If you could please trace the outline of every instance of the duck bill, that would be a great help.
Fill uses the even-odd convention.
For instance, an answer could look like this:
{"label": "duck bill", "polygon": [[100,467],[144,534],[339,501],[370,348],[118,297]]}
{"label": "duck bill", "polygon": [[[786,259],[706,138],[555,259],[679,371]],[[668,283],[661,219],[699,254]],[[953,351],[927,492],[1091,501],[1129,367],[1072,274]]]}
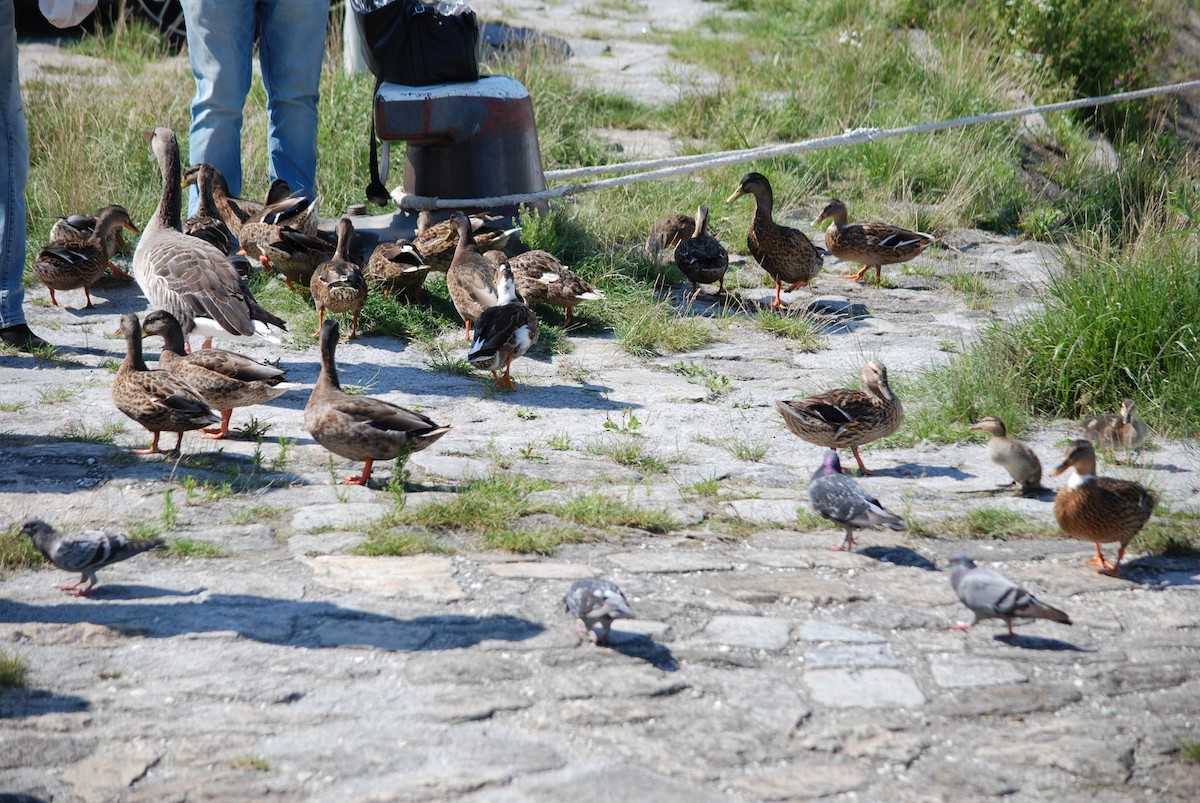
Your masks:
{"label": "duck bill", "polygon": [[827,216],[816,219],[812,225],[815,227],[819,227],[825,224],[829,220],[830,216]]}
{"label": "duck bill", "polygon": [[972,425],[967,428],[970,431],[982,431],[982,427],[980,425],[976,424],[977,425]]}
{"label": "duck bill", "polygon": [[1052,472],[1052,476],[1059,476],[1073,466],[1067,462],[1063,462],[1058,465]]}
{"label": "duck bill", "polygon": [[135,233],[140,234],[140,230],[131,222],[127,222],[123,224],[124,228],[125,228]]}
{"label": "duck bill", "polygon": [[735,201],[741,197],[746,194],[744,190],[739,187],[736,191],[731,194],[725,201],[727,203],[731,203]]}

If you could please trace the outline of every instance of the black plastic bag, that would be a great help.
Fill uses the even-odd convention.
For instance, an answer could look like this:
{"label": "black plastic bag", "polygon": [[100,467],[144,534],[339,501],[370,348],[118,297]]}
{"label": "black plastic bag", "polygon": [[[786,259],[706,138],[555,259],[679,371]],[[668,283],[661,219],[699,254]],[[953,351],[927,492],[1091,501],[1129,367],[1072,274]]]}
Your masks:
{"label": "black plastic bag", "polygon": [[478,54],[479,31],[475,13],[469,9],[451,16],[437,14],[434,4],[411,0],[350,0],[364,46],[364,56],[371,71],[380,81],[415,86],[443,83],[478,81]]}

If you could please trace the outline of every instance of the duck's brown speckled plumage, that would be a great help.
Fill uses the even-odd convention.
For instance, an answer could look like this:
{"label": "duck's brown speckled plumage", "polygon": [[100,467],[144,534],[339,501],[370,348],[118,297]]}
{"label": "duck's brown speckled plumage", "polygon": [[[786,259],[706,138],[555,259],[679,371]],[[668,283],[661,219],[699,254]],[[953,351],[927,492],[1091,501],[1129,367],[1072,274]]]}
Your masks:
{"label": "duck's brown speckled plumage", "polygon": [[143,338],[161,336],[164,344],[159,360],[159,367],[183,378],[213,409],[221,411],[221,423],[218,429],[206,428],[204,438],[219,439],[227,436],[233,408],[263,403],[301,386],[287,381],[283,370],[241,354],[221,349],[204,349],[185,355],[183,334],[178,322],[168,312],[157,310],[147,315],[143,323]]}
{"label": "duck's brown speckled plumage", "polygon": [[716,238],[708,234],[709,209],[701,204],[698,208],[694,221],[694,230],[688,238],[679,243],[674,252],[674,260],[677,267],[692,284],[692,293],[699,294],[699,284],[719,283],[718,294],[724,294],[723,280],[728,268],[728,254],[726,250]]}
{"label": "duck's brown speckled plumage", "polygon": [[340,389],[335,360],[338,326],[334,319],[324,322],[320,335],[321,373],[305,408],[304,418],[306,427],[314,439],[324,448],[346,459],[365,462],[362,475],[345,479],[346,484],[366,484],[369,480],[374,460],[389,460],[424,449],[449,431],[450,427],[438,425],[425,416],[389,402],[361,395],[348,395]]}
{"label": "duck's brown speckled plumage", "polygon": [[1041,490],[1042,467],[1036,453],[1023,441],[1008,436],[1006,426],[1002,419],[989,415],[967,429],[987,432],[992,436],[987,443],[987,454],[992,461],[1003,468],[1020,488],[1022,495],[1033,495]]}
{"label": "duck's brown speckled plumage", "polygon": [[455,212],[452,220],[458,227],[459,237],[453,259],[447,272],[446,281],[450,297],[456,309],[465,322],[467,340],[471,339],[472,324],[476,321],[485,309],[499,303],[494,281],[495,269],[493,263],[481,254],[471,235],[470,223],[462,212]]}
{"label": "duck's brown speckled plumage", "polygon": [[196,213],[183,222],[184,233],[201,239],[211,244],[224,254],[231,254],[235,240],[232,231],[222,218],[213,196],[213,192],[215,168],[206,163],[198,165],[195,173],[198,201]]}
{"label": "duck's brown speckled plumage", "polygon": [[573,318],[573,307],[581,301],[605,299],[604,294],[597,291],[550,253],[542,250],[532,250],[507,258],[500,251],[490,250],[483,255],[498,266],[507,260],[513,274],[517,291],[526,304],[542,303],[567,308],[565,325],[569,325]]}
{"label": "duck's brown speckled plumage", "polygon": [[1148,427],[1136,414],[1136,404],[1133,399],[1124,399],[1121,404],[1121,413],[1114,415],[1103,415],[1090,418],[1079,423],[1076,428],[1079,434],[1103,449],[1137,450],[1144,444],[1149,435]]}
{"label": "duck's brown speckled plumage", "polygon": [[58,305],[55,292],[83,288],[86,300],[85,309],[94,307],[90,295],[90,287],[101,277],[108,266],[111,254],[106,243],[110,241],[114,232],[124,228],[137,232],[124,207],[112,206],[101,211],[92,234],[85,240],[68,240],[64,242],[52,243],[41,249],[31,262],[31,267],[35,275],[49,290],[51,301],[54,306]]}
{"label": "duck's brown speckled plumage", "polygon": [[878,361],[872,361],[863,366],[860,379],[863,390],[841,388],[803,399],[776,402],[776,406],[789,430],[802,439],[816,445],[834,449],[850,447],[862,474],[869,474],[858,453],[858,446],[883,438],[897,431],[903,422],[904,414],[901,402],[889,387],[886,367]]}
{"label": "duck's brown speckled plumage", "polygon": [[[510,264],[505,261],[498,264],[495,270],[494,286],[497,290],[497,304],[484,310],[477,320],[475,335],[467,355],[468,362],[478,369],[491,371],[498,387],[513,389],[510,373],[512,361],[521,357],[537,342],[539,331],[538,319],[531,309],[519,299],[516,293],[515,280]],[[495,376],[502,368],[504,372],[499,378]]]}
{"label": "duck's brown speckled plumage", "polygon": [[[110,210],[125,209],[119,205],[110,205],[102,208],[94,215],[84,214],[74,214],[58,218],[52,226],[49,235],[48,242],[52,244],[87,242],[95,232],[98,219]],[[122,228],[114,228],[103,240],[107,257],[110,261],[116,254],[128,252],[129,248],[124,239]],[[123,280],[132,281],[132,277],[112,264],[108,265],[115,276]]]}
{"label": "duck's brown speckled plumage", "polygon": [[768,178],[754,171],[743,176],[738,189],[725,202],[730,203],[747,194],[754,195],[756,207],[747,239],[748,248],[760,265],[776,282],[776,296],[771,307],[782,308],[781,293],[786,282],[790,292],[809,284],[822,269],[822,256],[807,236],[800,230],[778,224],[773,219],[773,191]]}
{"label": "duck's brown speckled plumage", "polygon": [[277,343],[281,341],[271,328],[286,329],[285,323],[258,305],[248,287],[225,255],[209,243],[183,233],[181,229],[181,188],[179,149],[174,132],[165,127],[146,134],[157,158],[164,177],[163,195],[151,221],[146,225],[133,258],[133,274],[151,307],[168,311],[180,322],[186,338],[194,329],[209,338],[215,335],[258,338]]}
{"label": "duck's brown speckled plumage", "polygon": [[[290,189],[285,181],[276,178],[268,191],[266,203],[238,197],[231,195],[227,180],[217,168],[207,165],[212,171],[212,181],[211,190],[216,210],[221,218],[237,238],[241,238],[241,230],[244,224],[259,217],[266,206],[282,200],[288,196]],[[197,185],[200,168],[206,163],[200,163],[187,168],[183,175],[184,186]]]}
{"label": "duck's brown speckled plumage", "polygon": [[[1101,566],[1101,573],[1118,576],[1126,547],[1148,521],[1157,502],[1156,496],[1136,482],[1096,476],[1096,458],[1094,448],[1088,440],[1078,439],[1067,445],[1062,461],[1053,473],[1057,476],[1074,467],[1075,473],[1055,497],[1054,509],[1056,521],[1064,531],[1073,537],[1095,543],[1097,556],[1087,563]],[[1100,550],[1101,543],[1119,543],[1119,549],[1115,563],[1109,564]]]}
{"label": "duck's brown speckled plumage", "polygon": [[373,251],[367,264],[366,271],[368,282],[386,295],[394,293],[407,295],[411,293],[413,301],[419,302],[421,297],[421,287],[431,268],[424,260],[410,240],[402,240],[382,242]]}
{"label": "duck's brown speckled plumage", "polygon": [[848,212],[843,202],[833,198],[819,215],[814,225],[818,225],[832,218],[832,222],[825,232],[825,244],[828,251],[839,259],[864,265],[858,273],[848,278],[860,281],[870,268],[875,267],[877,283],[881,277],[881,266],[905,262],[916,257],[937,240],[934,236],[875,221],[848,224]]}
{"label": "duck's brown speckled plumage", "polygon": [[676,213],[661,218],[652,225],[646,244],[648,255],[652,261],[660,261],[663,253],[672,254],[674,249],[682,242],[693,234],[695,227],[695,218],[686,214]]}
{"label": "duck's brown speckled plumage", "polygon": [[[427,213],[422,213],[418,222],[418,228],[412,243],[432,270],[447,272],[452,264],[459,239],[459,229],[455,221],[455,216],[463,213],[455,212],[449,219],[430,225]],[[490,216],[472,215],[468,218],[474,243],[480,254],[492,250],[503,250],[511,237],[520,228],[504,228],[497,223],[503,219]]]}
{"label": "duck's brown speckled plumage", "polygon": [[354,235],[354,227],[349,217],[342,217],[337,224],[338,243],[333,258],[320,264],[312,275],[309,287],[319,316],[318,329],[313,336],[319,336],[326,311],[336,313],[353,312],[352,329],[347,339],[353,339],[356,335],[359,316],[367,298],[368,288],[362,269],[347,260],[347,250]]}
{"label": "duck's brown speckled plumage", "polygon": [[185,379],[165,370],[149,370],[143,359],[141,327],[134,314],[124,314],[122,318],[122,331],[126,344],[126,356],[112,382],[111,395],[114,403],[121,412],[153,433],[152,445],[146,450],[133,450],[137,454],[157,453],[160,433],[164,431],[176,432],[178,436],[173,452],[179,450],[183,432],[198,429],[218,423],[218,419],[204,399]]}

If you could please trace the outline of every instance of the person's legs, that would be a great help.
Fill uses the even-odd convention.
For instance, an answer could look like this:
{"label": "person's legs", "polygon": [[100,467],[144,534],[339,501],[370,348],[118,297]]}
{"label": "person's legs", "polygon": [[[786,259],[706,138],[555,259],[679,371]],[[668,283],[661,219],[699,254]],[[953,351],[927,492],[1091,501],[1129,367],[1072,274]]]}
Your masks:
{"label": "person's legs", "polygon": [[0,0],[0,339],[8,345],[27,350],[47,344],[30,332],[26,324],[23,309],[24,292],[22,284],[26,253],[26,228],[25,195],[29,164],[29,146],[26,125],[20,93],[14,4],[13,0]]}
{"label": "person's legs", "polygon": [[261,0],[259,7],[260,30],[259,55],[267,98],[268,122],[268,147],[271,179],[281,178],[287,181],[292,190],[312,195],[315,187],[319,87],[329,8],[329,0]]}
{"label": "person's legs", "polygon": [[[240,148],[244,103],[251,84],[253,50],[256,24],[254,0],[181,0],[186,22],[189,56],[196,83],[196,92],[191,105],[191,124],[189,134],[189,160],[191,164],[210,163],[226,177],[231,194],[240,195],[242,179],[241,152]],[[189,214],[194,214],[197,198],[193,187],[189,203]]]}

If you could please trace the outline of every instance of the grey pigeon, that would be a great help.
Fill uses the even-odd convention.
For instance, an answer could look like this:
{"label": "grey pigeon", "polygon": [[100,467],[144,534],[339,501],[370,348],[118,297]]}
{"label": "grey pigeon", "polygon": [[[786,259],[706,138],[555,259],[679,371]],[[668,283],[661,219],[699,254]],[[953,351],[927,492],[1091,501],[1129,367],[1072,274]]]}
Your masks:
{"label": "grey pigeon", "polygon": [[854,531],[865,527],[882,526],[898,531],[907,530],[900,518],[884,508],[877,499],[864,492],[851,477],[843,474],[837,452],[831,449],[827,451],[823,464],[816,470],[809,484],[808,493],[811,505],[822,516],[845,527],[845,538],[842,544],[831,547],[831,551],[853,550],[854,545]]}
{"label": "grey pigeon", "polygon": [[622,618],[636,618],[635,613],[630,609],[626,597],[616,584],[608,580],[593,578],[585,578],[574,581],[563,600],[567,611],[582,620],[589,632],[593,625],[599,621],[602,629],[596,640],[596,644],[605,644],[608,640],[609,632],[613,619]]}
{"label": "grey pigeon", "polygon": [[1000,638],[1007,639],[1015,637],[1011,624],[1015,618],[1042,618],[1068,625],[1072,624],[1068,615],[1064,612],[1041,602],[1010,579],[992,570],[978,567],[970,557],[959,556],[952,559],[951,585],[959,598],[974,614],[974,621],[968,625],[952,625],[950,629],[966,631],[970,627],[986,618],[999,618],[1004,620],[1008,627],[1008,633]]}
{"label": "grey pigeon", "polygon": [[[64,590],[74,591],[76,596],[87,596],[97,583],[96,572],[107,565],[130,558],[145,551],[165,547],[161,539],[130,540],[127,536],[94,530],[86,530],[75,532],[59,532],[46,522],[36,519],[29,519],[22,524],[21,533],[30,537],[38,550],[55,566],[65,571],[82,573],[81,579],[76,584],[60,587]],[[90,581],[87,587],[82,590],[77,590],[86,581]]]}

